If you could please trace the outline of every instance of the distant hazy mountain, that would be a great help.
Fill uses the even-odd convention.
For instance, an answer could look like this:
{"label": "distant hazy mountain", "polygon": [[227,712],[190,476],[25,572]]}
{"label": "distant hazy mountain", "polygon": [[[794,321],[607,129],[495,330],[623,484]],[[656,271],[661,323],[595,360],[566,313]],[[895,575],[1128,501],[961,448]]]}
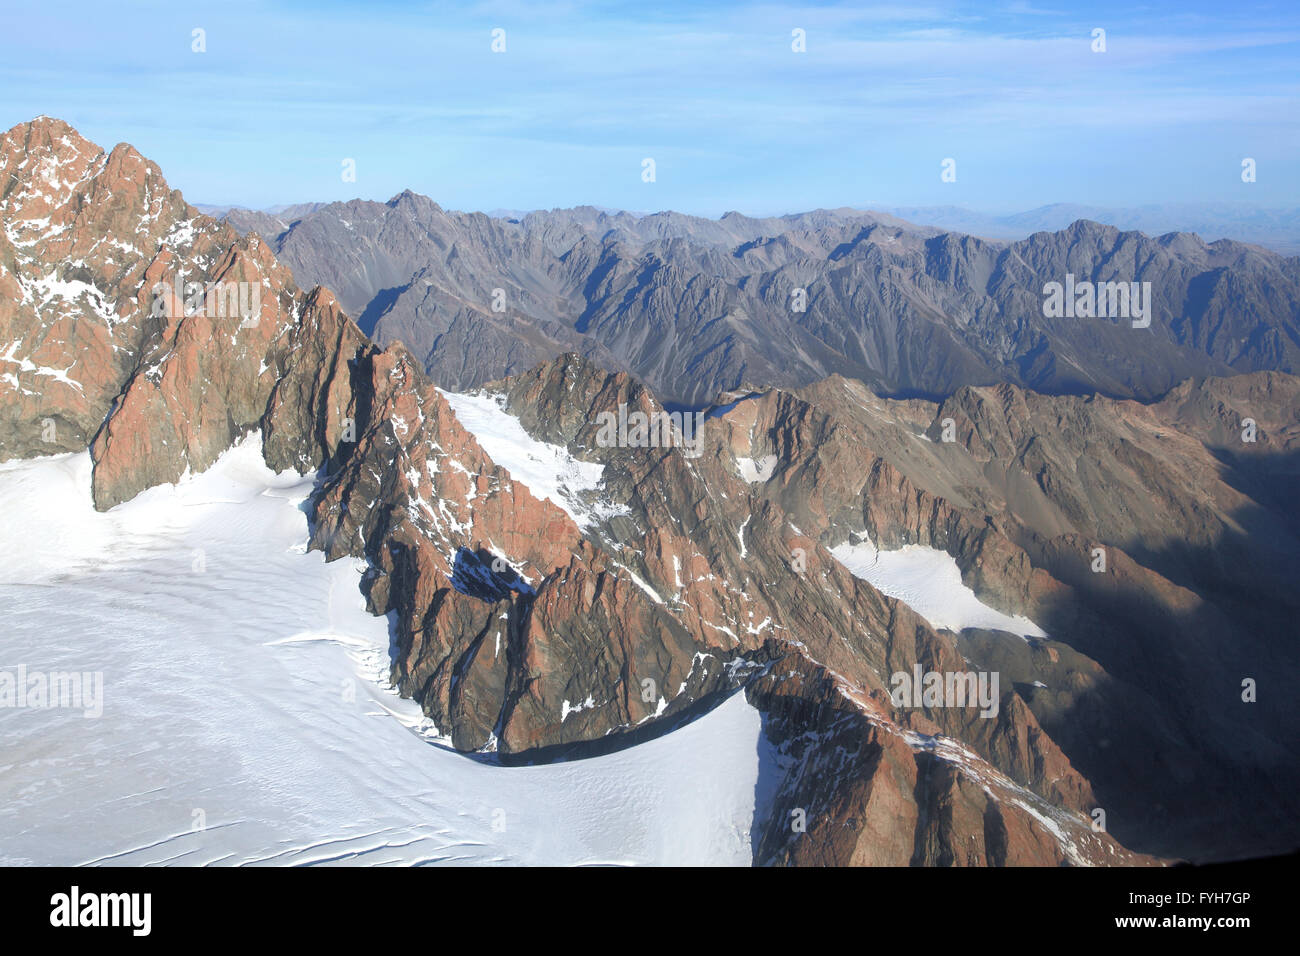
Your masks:
{"label": "distant hazy mountain", "polygon": [[1155,236],[1173,232],[1191,232],[1209,241],[1225,238],[1258,244],[1287,255],[1300,254],[1300,208],[1265,207],[1235,203],[1205,203],[1157,204],[1125,208],[1058,203],[1008,215],[996,215],[954,206],[913,207],[888,207],[887,211],[904,219],[941,228],[996,238],[1020,239],[1038,231],[1057,231],[1082,218],[1107,224],[1123,230],[1136,230]]}
{"label": "distant hazy mountain", "polygon": [[[242,231],[258,230],[304,283],[325,285],[379,342],[404,341],[438,382],[460,389],[524,370],[567,350],[587,354],[607,367],[631,371],[671,402],[699,404],[741,384],[796,387],[838,372],[891,394],[943,396],[959,387],[1007,381],[1053,393],[1101,392],[1120,397],[1154,398],[1186,377],[1269,370],[1300,371],[1300,261],[1235,241],[1208,243],[1190,234],[1148,235],[1087,221],[1011,243],[914,226],[889,214],[838,209],[759,219],[730,212],[715,220],[668,212],[641,216],[586,207],[528,213],[517,220],[448,211],[409,190],[386,203],[355,200],[309,210],[296,219],[232,212],[224,218]],[[1044,315],[1045,286],[1068,283],[1138,283],[1151,294],[1150,328],[1135,328],[1124,315],[1096,318]]]}

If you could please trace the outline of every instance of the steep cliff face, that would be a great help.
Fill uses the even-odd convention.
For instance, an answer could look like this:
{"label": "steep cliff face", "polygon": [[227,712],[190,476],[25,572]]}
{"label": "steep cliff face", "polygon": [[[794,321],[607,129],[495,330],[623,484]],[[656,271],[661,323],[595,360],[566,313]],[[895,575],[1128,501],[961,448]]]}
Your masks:
{"label": "steep cliff face", "polygon": [[5,226],[0,236],[0,335],[4,340],[0,372],[5,427],[0,433],[0,452],[9,458],[84,448],[97,431],[149,338],[158,334],[160,322],[151,319],[148,293],[135,294],[155,253],[167,256],[185,218],[180,196],[170,193],[157,169],[126,145],[105,153],[58,120],[43,118],[8,131],[0,140],[0,202]]}
{"label": "steep cliff face", "polygon": [[[243,434],[260,429],[268,465],[308,473],[319,469],[310,544],[331,558],[364,556],[370,610],[393,620],[392,681],[460,749],[534,762],[635,744],[669,730],[741,689],[762,713],[779,758],[766,769],[755,859],[766,863],[973,865],[1153,863],[1151,853],[1221,855],[1293,832],[1293,718],[1275,698],[1242,713],[1238,675],[1292,674],[1295,658],[1272,631],[1290,606],[1262,601],[1297,554],[1294,519],[1273,520],[1296,471],[1282,462],[1297,436],[1295,379],[1281,374],[1185,384],[1157,404],[1046,397],[1008,386],[962,389],[941,405],[880,400],[860,384],[833,377],[798,392],[745,389],[704,413],[671,419],[650,388],[571,353],[470,393],[426,377],[423,360],[398,344],[373,346],[324,289],[299,290],[289,272],[256,235],[244,237],[188,207],[150,165],[123,146],[108,154],[46,118],[4,135],[0,318],[15,370],[0,380],[0,454],[27,456],[90,446],[97,508],[108,508],[151,486],[204,468]],[[899,588],[853,558],[869,541],[887,550],[909,545],[930,565]],[[970,675],[984,699],[898,694],[899,677]],[[960,577],[939,589],[941,601],[976,603],[972,624],[937,619],[920,598],[954,558]],[[1230,568],[1217,578],[1204,552],[1239,534]],[[1275,832],[1210,822],[1227,805]],[[1260,434],[1248,451],[1231,444],[1249,410]],[[1094,546],[1106,549],[1107,572],[1090,571]]]}
{"label": "steep cliff face", "polygon": [[0,243],[0,338],[5,339],[0,453],[10,458],[90,447],[95,462],[94,501],[102,510],[149,487],[207,467],[239,437],[258,426],[268,432],[268,455],[276,466],[315,467],[336,448],[342,408],[337,383],[347,361],[363,345],[363,338],[324,289],[305,295],[258,237],[245,238],[193,208],[168,187],[158,168],[123,143],[107,153],[58,120],[44,117],[10,130],[0,141],[0,176],[4,231]]}

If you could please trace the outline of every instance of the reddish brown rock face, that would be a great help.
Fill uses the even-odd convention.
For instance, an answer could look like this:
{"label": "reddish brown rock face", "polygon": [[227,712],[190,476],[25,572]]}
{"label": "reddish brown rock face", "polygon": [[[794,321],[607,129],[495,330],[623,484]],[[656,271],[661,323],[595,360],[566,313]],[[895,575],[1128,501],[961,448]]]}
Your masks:
{"label": "reddish brown rock face", "polygon": [[[1285,767],[1295,717],[1276,701],[1242,715],[1233,689],[1241,673],[1295,675],[1296,661],[1271,638],[1278,608],[1248,607],[1296,567],[1295,524],[1277,520],[1278,490],[1294,479],[1277,461],[1299,441],[1297,379],[1272,375],[1187,384],[1156,405],[1039,396],[1010,387],[961,390],[942,405],[881,400],[861,385],[834,377],[800,391],[733,395],[701,422],[697,446],[608,442],[601,422],[664,410],[644,386],[570,354],[486,389],[527,434],[601,474],[595,489],[565,489],[567,509],[493,459],[401,343],[377,350],[322,288],[304,293],[256,235],[243,238],[195,211],[129,146],[105,153],[56,120],[40,119],[0,138],[0,457],[91,448],[96,506],[107,509],[149,487],[207,467],[240,436],[259,428],[271,467],[321,473],[311,506],[313,546],[331,558],[365,557],[371,611],[394,615],[393,680],[459,748],[522,761],[591,754],[673,727],[741,688],[762,712],[774,758],[762,770],[773,801],[756,825],[759,863],[858,865],[1137,865],[1190,848],[1215,853],[1213,810],[1223,804],[1288,820],[1287,787],[1198,794],[1217,773]],[[997,631],[938,631],[912,609],[850,573],[827,549],[865,532],[886,549],[914,543],[948,551],[980,599],[1005,613],[1029,615],[1050,637],[1029,640]],[[944,674],[973,671],[1001,676],[995,707],[894,705],[891,678],[919,670]],[[1239,454],[1231,437],[1247,411],[1260,426],[1260,442]],[[1091,823],[1105,809],[1115,832],[1140,855]],[[189,304],[186,281],[218,295]],[[1106,573],[1092,569],[1094,547],[1106,550]],[[1181,830],[1156,808],[1178,807]]]}
{"label": "reddish brown rock face", "polygon": [[[778,748],[779,794],[757,853],[758,861],[790,865],[955,866],[1016,865],[1146,865],[1156,861],[1127,851],[1105,832],[1093,832],[1085,816],[1067,811],[1015,782],[954,738],[907,730],[892,721],[879,700],[854,692],[800,655],[776,659],[749,688],[750,698],[766,713],[765,730]],[[1017,714],[1008,723],[1014,726],[1024,719]]]}
{"label": "reddish brown rock face", "polygon": [[[4,225],[0,241],[0,335],[5,341],[0,380],[0,455],[45,454],[90,446],[95,460],[95,505],[107,508],[149,487],[207,467],[237,438],[264,423],[275,435],[271,451],[277,464],[318,465],[331,450],[344,397],[338,393],[336,367],[365,341],[325,291],[304,295],[258,236],[245,237],[201,214],[168,187],[157,167],[123,144],[106,153],[58,120],[43,118],[10,130],[0,141],[0,188]],[[333,396],[316,394],[328,384],[336,387]],[[268,408],[273,389],[279,392],[274,408]],[[293,392],[290,412],[284,397]]]}
{"label": "reddish brown rock face", "polygon": [[146,323],[148,296],[141,291],[151,264],[184,214],[179,194],[170,194],[157,169],[125,145],[107,154],[60,121],[43,118],[14,128],[0,138],[0,202],[5,226],[0,235],[0,391],[4,425],[0,432],[0,455],[30,455],[84,448],[98,428],[156,323]]}

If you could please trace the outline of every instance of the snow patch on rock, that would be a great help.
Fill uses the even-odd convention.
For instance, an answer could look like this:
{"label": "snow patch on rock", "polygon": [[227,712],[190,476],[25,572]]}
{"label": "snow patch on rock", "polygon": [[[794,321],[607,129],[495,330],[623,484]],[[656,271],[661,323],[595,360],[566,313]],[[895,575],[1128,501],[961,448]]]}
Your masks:
{"label": "snow patch on rock", "polygon": [[831,555],[855,576],[867,581],[884,594],[903,601],[934,627],[956,632],[966,628],[978,628],[1004,631],[1024,637],[1047,637],[1046,633],[1026,616],[1006,614],[986,605],[962,582],[960,570],[954,558],[944,551],[920,545],[908,545],[895,551],[880,551],[868,537],[863,536],[857,543],[845,542],[830,549]]}
{"label": "snow patch on rock", "polygon": [[765,482],[771,478],[778,460],[776,455],[770,454],[756,460],[749,458],[736,458],[741,476],[746,482],[751,484]]}
{"label": "snow patch on rock", "polygon": [[581,529],[585,530],[614,515],[627,513],[627,509],[605,502],[592,502],[590,493],[599,490],[604,465],[578,460],[564,447],[539,441],[529,436],[517,417],[504,410],[504,397],[480,393],[468,394],[447,392],[440,389],[462,426],[472,434],[491,459],[529,489],[534,496],[549,500],[567,513]]}

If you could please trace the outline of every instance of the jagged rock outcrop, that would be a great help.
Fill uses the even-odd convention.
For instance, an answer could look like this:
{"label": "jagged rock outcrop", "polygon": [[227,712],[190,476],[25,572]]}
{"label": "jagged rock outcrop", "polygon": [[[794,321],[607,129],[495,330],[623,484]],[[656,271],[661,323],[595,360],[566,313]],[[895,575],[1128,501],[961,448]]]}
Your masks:
{"label": "jagged rock outcrop", "polygon": [[[1151,860],[1129,852],[1079,819],[1006,778],[954,740],[898,728],[877,701],[851,692],[801,655],[787,655],[774,661],[748,691],[767,716],[764,729],[780,753],[771,784],[779,793],[755,856],[758,862],[790,865],[955,866],[1088,865],[1145,865]],[[1053,838],[1058,827],[1068,839]]]}
{"label": "jagged rock outcrop", "polygon": [[5,224],[0,246],[0,335],[5,341],[0,378],[0,453],[9,458],[91,447],[96,507],[108,508],[154,485],[206,468],[239,437],[260,426],[268,433],[268,457],[276,466],[316,467],[336,450],[343,409],[335,383],[340,370],[365,342],[325,289],[305,295],[264,243],[202,215],[168,187],[158,168],[124,143],[105,153],[63,122],[43,116],[0,137],[0,206]]}

